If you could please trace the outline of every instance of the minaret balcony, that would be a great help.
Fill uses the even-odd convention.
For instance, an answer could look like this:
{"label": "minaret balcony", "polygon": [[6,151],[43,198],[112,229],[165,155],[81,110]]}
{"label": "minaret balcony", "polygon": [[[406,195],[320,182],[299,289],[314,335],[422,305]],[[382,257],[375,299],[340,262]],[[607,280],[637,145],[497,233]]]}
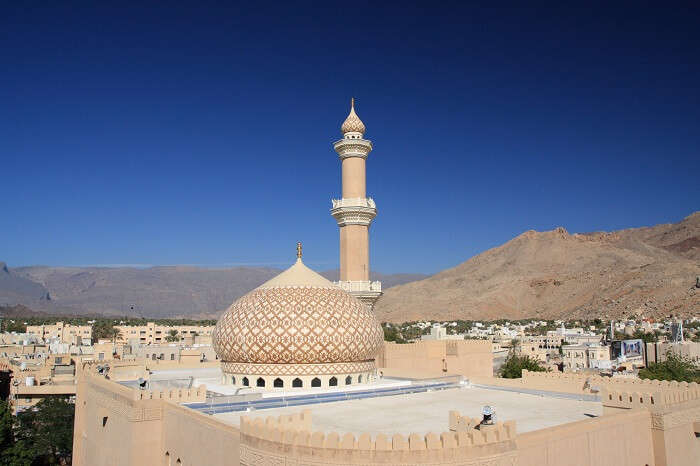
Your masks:
{"label": "minaret balcony", "polygon": [[382,293],[382,287],[380,281],[337,281],[333,283],[346,291],[352,293],[365,292],[378,293]]}
{"label": "minaret balcony", "polygon": [[377,215],[376,203],[370,198],[344,198],[339,200],[333,199],[332,202],[331,215],[336,219],[338,226],[353,225],[360,225],[369,226],[372,221]]}
{"label": "minaret balcony", "polygon": [[350,157],[360,157],[366,159],[373,147],[371,141],[363,139],[341,139],[333,144],[335,150],[341,160]]}

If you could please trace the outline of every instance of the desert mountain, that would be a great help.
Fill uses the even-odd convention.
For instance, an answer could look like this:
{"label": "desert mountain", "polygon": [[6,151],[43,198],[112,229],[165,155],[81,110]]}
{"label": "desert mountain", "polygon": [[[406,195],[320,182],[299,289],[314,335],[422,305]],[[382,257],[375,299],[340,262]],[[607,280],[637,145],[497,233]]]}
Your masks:
{"label": "desert mountain", "polygon": [[623,230],[610,233],[569,234],[563,227],[544,232],[528,231],[501,246],[482,253],[457,266],[425,279],[388,289],[375,308],[379,320],[399,322],[423,319],[512,319],[534,317],[553,319],[560,318],[627,317],[631,315],[662,317],[669,314],[700,315],[700,290],[695,287],[700,271],[700,212],[696,212],[679,223]]}
{"label": "desert mountain", "polygon": [[[25,305],[35,310],[63,315],[76,314],[90,315],[103,314],[123,316],[214,318],[236,299],[281,272],[280,268],[240,267],[221,269],[202,268],[187,266],[168,266],[145,268],[117,267],[57,267],[35,266],[8,269],[2,262],[0,270],[0,305]],[[427,277],[419,274],[373,274],[372,280],[382,280],[385,287]],[[336,279],[338,271],[328,271],[321,273],[331,279]]]}
{"label": "desert mountain", "polygon": [[0,306],[7,305],[12,305],[22,303],[31,306],[37,305],[43,302],[50,300],[50,296],[48,290],[40,284],[10,270],[4,262],[0,262]]}

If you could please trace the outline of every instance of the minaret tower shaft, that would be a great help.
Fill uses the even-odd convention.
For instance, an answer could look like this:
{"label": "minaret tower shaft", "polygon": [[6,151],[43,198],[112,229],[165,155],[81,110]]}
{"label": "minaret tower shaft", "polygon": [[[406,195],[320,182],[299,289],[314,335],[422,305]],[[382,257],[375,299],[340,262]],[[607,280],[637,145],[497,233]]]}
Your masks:
{"label": "minaret tower shaft", "polygon": [[342,166],[342,199],[332,201],[331,215],[337,220],[340,231],[340,281],[335,283],[361,300],[371,308],[381,295],[381,282],[370,282],[369,239],[369,227],[377,212],[374,200],[366,196],[366,160],[373,147],[371,141],[364,139],[365,127],[355,112],[353,99],[352,98],[350,113],[340,128],[344,138],[334,143],[334,148],[340,158]]}

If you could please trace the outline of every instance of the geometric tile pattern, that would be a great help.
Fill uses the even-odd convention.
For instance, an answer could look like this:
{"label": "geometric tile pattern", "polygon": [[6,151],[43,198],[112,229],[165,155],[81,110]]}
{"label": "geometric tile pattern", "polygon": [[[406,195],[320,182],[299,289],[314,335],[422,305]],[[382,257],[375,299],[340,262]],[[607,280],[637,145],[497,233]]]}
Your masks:
{"label": "geometric tile pattern", "polygon": [[366,129],[363,123],[355,112],[354,107],[354,97],[351,101],[351,108],[350,112],[348,116],[341,126],[341,132],[344,134],[348,132],[356,132],[364,134]]}
{"label": "geometric tile pattern", "polygon": [[268,375],[283,376],[327,375],[348,374],[369,372],[373,372],[377,369],[374,361],[365,361],[363,362],[340,363],[318,364],[256,364],[242,363],[222,362],[222,371],[227,374],[256,375],[264,376]]}
{"label": "geometric tile pattern", "polygon": [[218,321],[212,336],[214,350],[223,362],[270,364],[323,364],[338,362],[356,362],[374,360],[383,343],[383,331],[375,316],[358,300],[339,288],[307,286],[285,286],[270,288],[258,288],[234,302]]}

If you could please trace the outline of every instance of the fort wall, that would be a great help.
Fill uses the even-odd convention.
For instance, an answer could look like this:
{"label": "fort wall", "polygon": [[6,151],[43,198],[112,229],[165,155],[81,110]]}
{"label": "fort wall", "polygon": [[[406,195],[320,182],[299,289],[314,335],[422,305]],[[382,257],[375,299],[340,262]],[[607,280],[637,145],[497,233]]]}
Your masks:
{"label": "fort wall", "polygon": [[[519,435],[513,421],[479,427],[479,419],[466,417],[455,411],[450,412],[443,432],[386,435],[382,434],[321,432],[313,430],[310,410],[285,416],[251,419],[243,415],[238,428],[177,404],[184,401],[204,401],[207,388],[158,391],[141,391],[126,387],[88,371],[80,371],[77,392],[74,443],[74,462],[75,466],[204,464],[216,466],[272,464],[319,465],[387,465],[429,464],[433,466],[484,465],[510,466],[599,465],[669,465],[692,466],[700,455],[696,434],[700,427],[700,389],[699,384],[622,379],[588,380],[590,386],[600,381],[598,394],[604,407],[604,416],[525,433]],[[585,375],[525,373],[520,386],[547,382],[579,390]]]}
{"label": "fort wall", "polygon": [[423,341],[407,344],[398,344],[386,341],[377,359],[377,365],[379,369],[401,369],[407,371],[438,373],[461,375],[468,377],[491,377],[493,370],[493,358],[491,342],[483,340],[439,340],[435,341]]}
{"label": "fort wall", "polygon": [[311,430],[311,412],[307,410],[293,417],[287,416],[250,419],[245,416],[241,418],[241,449],[240,464],[247,466],[263,464],[300,464],[314,466],[335,464],[350,465],[366,465],[370,466],[384,464],[402,465],[417,464],[452,465],[482,464],[503,465],[512,465],[515,457],[515,423],[497,424],[481,430],[474,429],[423,434],[414,433],[407,436],[396,434],[390,437],[383,434],[373,436],[367,433],[356,434],[348,433],[341,436],[335,432],[325,433]]}
{"label": "fort wall", "polygon": [[480,420],[464,417],[454,411],[449,416],[449,432],[387,436],[382,434],[373,436],[367,433],[340,435],[334,432],[315,432],[310,429],[310,411],[291,416],[250,419],[246,417],[241,418],[241,465],[275,464],[324,465],[398,465],[423,464],[452,466],[461,465],[502,465],[537,466],[617,464],[623,466],[655,464],[650,431],[650,412],[645,410],[633,410],[595,419],[582,421],[524,434],[516,435],[516,427],[513,421],[477,428]]}
{"label": "fort wall", "polygon": [[565,464],[571,466],[608,465],[630,466],[655,465],[650,428],[650,413],[645,410],[636,410],[614,415],[585,420],[521,434],[517,437],[518,460],[516,464],[520,466],[557,466]]}
{"label": "fort wall", "polygon": [[162,432],[162,445],[159,450],[160,456],[160,462],[152,463],[154,465],[173,466],[180,465],[238,465],[240,449],[240,432],[238,428],[222,423],[209,416],[172,403],[163,403]]}

